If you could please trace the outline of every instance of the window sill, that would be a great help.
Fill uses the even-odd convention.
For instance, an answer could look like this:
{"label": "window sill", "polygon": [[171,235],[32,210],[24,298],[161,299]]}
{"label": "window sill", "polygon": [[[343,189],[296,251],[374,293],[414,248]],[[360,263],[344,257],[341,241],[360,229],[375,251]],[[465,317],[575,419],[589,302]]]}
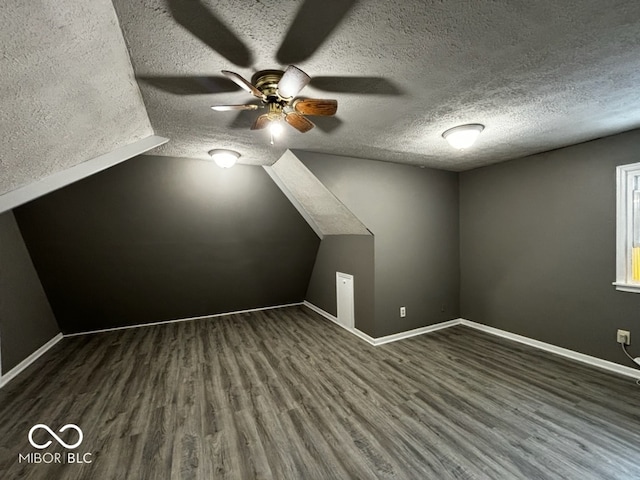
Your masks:
{"label": "window sill", "polygon": [[613,282],[614,287],[615,286],[616,290],[626,292],[636,293],[640,293],[640,284],[632,284],[621,282]]}

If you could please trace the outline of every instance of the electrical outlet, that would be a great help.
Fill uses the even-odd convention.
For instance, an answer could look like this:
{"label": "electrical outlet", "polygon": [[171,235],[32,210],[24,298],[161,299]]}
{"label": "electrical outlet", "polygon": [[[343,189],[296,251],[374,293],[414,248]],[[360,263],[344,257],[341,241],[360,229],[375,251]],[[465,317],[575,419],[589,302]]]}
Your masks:
{"label": "electrical outlet", "polygon": [[406,317],[406,307],[402,306],[401,308],[400,306],[400,317],[402,318]]}
{"label": "electrical outlet", "polygon": [[618,329],[617,332],[617,342],[621,344],[628,345],[630,345],[630,331]]}

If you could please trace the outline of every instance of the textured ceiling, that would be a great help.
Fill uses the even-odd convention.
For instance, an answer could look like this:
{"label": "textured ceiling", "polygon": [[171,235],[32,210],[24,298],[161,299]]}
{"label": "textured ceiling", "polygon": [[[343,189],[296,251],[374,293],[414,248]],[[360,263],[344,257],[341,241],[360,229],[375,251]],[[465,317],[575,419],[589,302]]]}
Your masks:
{"label": "textured ceiling", "polygon": [[0,9],[0,104],[0,130],[2,137],[0,144],[0,194],[11,191],[145,137],[153,133],[133,72],[123,37],[110,0],[94,0],[88,3],[75,0],[3,0]]}
{"label": "textured ceiling", "polygon": [[[209,149],[230,147],[241,152],[244,163],[272,164],[289,148],[460,170],[514,158],[640,127],[640,1],[594,0],[514,2],[506,0],[483,1],[281,0],[114,0],[115,5],[151,122],[157,134],[169,137],[172,141],[153,152],[162,155],[205,158]],[[316,80],[301,93],[306,97],[335,98],[340,102],[337,118],[319,118],[316,129],[303,135],[290,128],[274,147],[270,145],[265,131],[248,131],[256,112],[212,112],[212,104],[243,103],[253,100],[247,93],[218,78],[222,69],[234,70],[249,79],[256,70],[284,67],[293,62]],[[463,152],[452,150],[441,137],[443,130],[462,123],[481,123],[487,126],[473,149]],[[329,76],[353,77],[337,82],[321,78]],[[190,76],[201,76],[198,82],[187,81]]]}

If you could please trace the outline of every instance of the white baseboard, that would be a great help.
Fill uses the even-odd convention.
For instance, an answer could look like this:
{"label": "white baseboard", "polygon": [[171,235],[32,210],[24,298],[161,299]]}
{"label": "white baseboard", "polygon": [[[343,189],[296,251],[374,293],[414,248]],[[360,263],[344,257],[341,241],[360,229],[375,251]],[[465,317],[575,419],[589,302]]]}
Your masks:
{"label": "white baseboard", "polygon": [[35,351],[21,362],[6,373],[0,376],[0,388],[4,387],[7,384],[46,352],[61,340],[63,339],[63,334],[59,333],[54,337]]}
{"label": "white baseboard", "polygon": [[344,329],[373,345],[374,339],[368,335],[354,328],[348,327],[340,323],[336,317],[317,306],[305,300],[302,304],[312,310]]}
{"label": "white baseboard", "polygon": [[344,328],[348,330],[351,330],[348,328],[343,326],[342,324],[338,323],[338,318],[333,315],[320,308],[306,300],[304,302],[303,300],[303,305],[307,307],[326,318]]}
{"label": "white baseboard", "polygon": [[436,331],[458,325],[460,324],[460,318],[451,320],[414,329],[373,339],[374,341],[373,345],[380,345],[400,340],[427,333]]}
{"label": "white baseboard", "polygon": [[175,323],[210,318],[214,318],[228,315],[246,313],[296,306],[302,305],[302,302],[243,310],[224,313],[193,317],[141,324],[97,330],[68,334],[64,334],[60,333],[53,338],[12,369],[5,374],[0,373],[0,389],[8,383],[37,359],[57,343],[64,338],[127,329],[137,328],[163,324]]}
{"label": "white baseboard", "polygon": [[411,330],[376,338],[372,337],[356,328],[349,328],[339,323],[337,318],[329,313],[305,300],[303,304],[312,310],[333,322],[374,346],[380,345],[404,339],[449,327],[460,324],[460,319],[452,320]]}
{"label": "white baseboard", "polygon": [[571,350],[516,334],[475,322],[464,319],[460,319],[460,324],[472,328],[543,350],[552,353],[592,366],[630,377],[640,379],[640,369],[636,369]]}
{"label": "white baseboard", "polygon": [[222,313],[199,316],[155,322],[131,325],[95,330],[66,334],[64,334],[64,338],[85,335],[108,332],[121,330],[138,328],[164,324],[177,323],[218,317],[237,314],[255,312],[288,307],[299,306],[303,304],[303,302],[249,309]]}
{"label": "white baseboard", "polygon": [[461,325],[524,344],[552,353],[595,367],[633,378],[640,379],[640,369],[633,368],[595,357],[513,333],[461,318],[386,336],[374,338],[355,328],[351,329],[340,324],[336,317],[305,300],[304,305],[371,344],[376,346],[447,328],[457,325]]}
{"label": "white baseboard", "polygon": [[390,335],[375,338],[355,328],[349,328],[339,323],[336,317],[307,301],[305,302],[251,309],[225,313],[128,326],[64,335],[60,333],[54,337],[5,374],[0,375],[0,388],[3,387],[62,339],[68,337],[155,325],[181,322],[209,318],[214,318],[228,315],[268,310],[303,305],[357,336],[371,345],[376,346],[451,327],[461,325],[524,344],[592,366],[629,377],[640,379],[640,369],[629,367],[588,355],[492,327],[472,321],[460,318]]}

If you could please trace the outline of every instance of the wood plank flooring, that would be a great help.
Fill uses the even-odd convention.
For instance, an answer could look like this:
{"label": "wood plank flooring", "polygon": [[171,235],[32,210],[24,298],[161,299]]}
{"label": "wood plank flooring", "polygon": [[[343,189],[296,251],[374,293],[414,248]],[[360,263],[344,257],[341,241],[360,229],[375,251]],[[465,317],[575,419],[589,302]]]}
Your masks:
{"label": "wood plank flooring", "polygon": [[[64,339],[28,370],[0,391],[0,478],[5,479],[319,479],[640,479],[640,388],[632,381],[461,326],[374,348],[302,306],[282,309],[119,331]],[[19,455],[37,451],[28,442],[29,429],[40,422],[55,431],[71,422],[83,429],[84,441],[72,452],[91,455],[92,463],[20,463]],[[69,452],[43,430],[33,433],[36,442],[54,441],[43,453]],[[69,444],[77,440],[72,431],[57,434]]]}

